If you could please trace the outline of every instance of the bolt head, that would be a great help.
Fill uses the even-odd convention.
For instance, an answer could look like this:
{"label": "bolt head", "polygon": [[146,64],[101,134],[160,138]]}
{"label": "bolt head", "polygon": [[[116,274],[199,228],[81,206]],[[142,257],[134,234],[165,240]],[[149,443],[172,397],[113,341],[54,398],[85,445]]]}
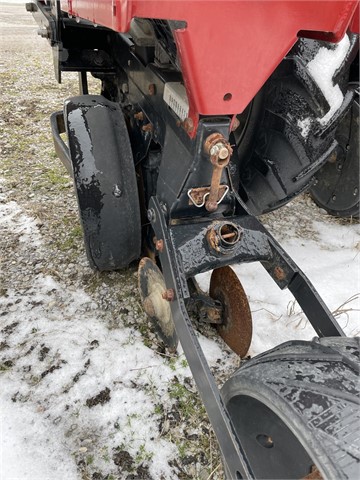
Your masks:
{"label": "bolt head", "polygon": [[161,253],[163,251],[164,243],[162,239],[160,239],[156,241],[155,246],[156,250],[160,252]]}
{"label": "bolt head", "polygon": [[210,155],[213,156],[217,156],[220,160],[224,160],[229,156],[229,152],[227,148],[223,143],[220,142],[211,147],[210,151]]}
{"label": "bolt head", "polygon": [[213,145],[215,146],[211,147],[210,151],[210,155],[212,156],[216,156],[218,154],[219,150],[219,149],[218,145]]}
{"label": "bolt head", "polygon": [[147,216],[149,221],[151,222],[155,220],[155,211],[153,209],[149,209],[147,212]]}
{"label": "bolt head", "polygon": [[219,159],[224,160],[228,157],[229,153],[227,148],[224,146],[222,146],[219,151],[219,155],[218,153]]}
{"label": "bolt head", "polygon": [[175,294],[173,289],[168,289],[163,292],[162,297],[163,299],[168,301],[170,302],[174,300],[174,298]]}

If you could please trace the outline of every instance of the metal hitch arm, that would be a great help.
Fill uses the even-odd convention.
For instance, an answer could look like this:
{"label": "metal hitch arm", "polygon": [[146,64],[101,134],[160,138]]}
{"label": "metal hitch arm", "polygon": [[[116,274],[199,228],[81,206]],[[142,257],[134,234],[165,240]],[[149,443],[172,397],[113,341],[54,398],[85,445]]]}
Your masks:
{"label": "metal hitch arm", "polygon": [[[255,478],[241,442],[234,429],[230,415],[225,405],[200,345],[188,314],[186,307],[190,294],[187,280],[198,273],[227,264],[245,262],[260,261],[264,267],[280,288],[289,288],[300,304],[319,336],[342,336],[344,333],[319,296],[309,280],[257,219],[247,214],[232,218],[230,223],[226,218],[195,224],[184,224],[168,226],[163,210],[157,197],[151,197],[149,204],[148,216],[158,241],[162,241],[163,248],[159,252],[166,289],[172,289],[171,310],[176,332],[183,349],[201,397],[218,440],[224,461],[226,474],[231,478]],[[222,225],[231,226],[240,234],[236,243],[227,242],[230,233],[224,233],[225,245],[221,247],[221,242],[213,241],[217,234],[221,241]],[[207,234],[214,231],[215,237]]]}

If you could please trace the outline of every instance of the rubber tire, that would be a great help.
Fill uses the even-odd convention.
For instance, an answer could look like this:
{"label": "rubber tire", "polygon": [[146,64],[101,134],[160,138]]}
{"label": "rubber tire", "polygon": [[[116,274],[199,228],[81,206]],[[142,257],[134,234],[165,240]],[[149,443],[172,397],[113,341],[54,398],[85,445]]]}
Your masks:
{"label": "rubber tire", "polygon": [[333,80],[340,88],[344,97],[342,105],[332,116],[326,125],[321,125],[318,120],[328,112],[329,106],[324,95],[310,74],[306,66],[322,48],[331,49],[335,46],[327,42],[305,39],[300,39],[296,45],[280,65],[245,111],[239,117],[240,125],[234,133],[234,140],[237,145],[237,159],[230,168],[235,183],[239,184],[239,193],[251,212],[257,215],[277,209],[311,186],[316,173],[336,151],[335,131],[351,107],[354,91],[348,88],[349,72],[358,51],[358,35],[349,34],[350,45],[345,59],[337,71]]}
{"label": "rubber tire", "polygon": [[316,182],[310,189],[310,194],[315,203],[320,207],[324,209],[331,215],[344,218],[351,217],[359,217],[360,190],[359,185],[359,85],[357,82],[354,100],[351,108],[337,129],[336,134],[338,145],[334,161],[326,163],[316,175]]}
{"label": "rubber tire", "polygon": [[99,95],[82,95],[66,100],[64,110],[74,181],[87,256],[90,265],[94,270],[109,271],[124,268],[140,256],[141,246],[141,219],[135,168],[127,129],[123,113],[119,105],[110,101]]}
{"label": "rubber tire", "polygon": [[[255,474],[255,478],[302,478],[309,474],[311,465],[315,464],[324,479],[356,479],[360,465],[359,440],[360,442],[359,375],[360,338],[330,337],[310,342],[300,341],[287,342],[248,361],[223,385],[221,393],[237,434]],[[237,472],[230,472],[230,478],[237,478]]]}

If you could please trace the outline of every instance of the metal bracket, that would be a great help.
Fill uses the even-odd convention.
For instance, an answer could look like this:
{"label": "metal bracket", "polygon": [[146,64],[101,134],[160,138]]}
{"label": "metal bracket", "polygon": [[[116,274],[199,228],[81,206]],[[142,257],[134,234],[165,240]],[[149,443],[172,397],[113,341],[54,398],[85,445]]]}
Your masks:
{"label": "metal bracket", "polygon": [[[157,238],[163,240],[163,247],[159,252],[166,288],[174,290],[174,296],[171,302],[171,309],[177,335],[183,348],[201,397],[218,440],[224,461],[226,478],[255,478],[241,442],[234,430],[231,417],[225,405],[195,333],[186,308],[190,294],[186,279],[199,273],[221,265],[242,262],[260,261],[264,267],[280,288],[288,287],[298,301],[319,336],[342,336],[343,332],[308,279],[259,221],[242,209],[242,214],[236,217],[226,217],[212,221],[168,226],[159,201],[156,197],[151,197],[148,215]],[[226,243],[222,246],[219,242],[217,250],[212,245],[213,237],[209,238],[207,232],[214,230],[221,240],[223,226],[230,227],[239,234],[236,243],[228,242],[228,234],[223,235]]]}
{"label": "metal bracket", "polygon": [[[197,188],[189,189],[187,193],[187,194],[191,202],[195,207],[200,208],[205,206],[207,198],[210,194],[210,187],[199,187],[201,188]],[[219,194],[221,194],[220,198],[216,201],[217,205],[219,205],[224,199],[229,191],[229,186],[227,185],[220,185],[219,190]],[[201,203],[198,203],[198,198],[201,194],[202,195],[202,199]],[[222,190],[224,190],[224,193],[222,193]]]}

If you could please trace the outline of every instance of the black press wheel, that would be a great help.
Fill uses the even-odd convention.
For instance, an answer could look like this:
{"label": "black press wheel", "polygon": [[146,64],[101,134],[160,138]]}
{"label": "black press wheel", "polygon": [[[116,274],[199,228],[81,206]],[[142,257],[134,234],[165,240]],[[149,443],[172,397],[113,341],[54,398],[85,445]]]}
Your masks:
{"label": "black press wheel", "polygon": [[310,189],[311,196],[317,205],[326,210],[329,214],[340,217],[359,217],[359,204],[360,196],[359,173],[359,83],[355,87],[355,96],[350,110],[340,124],[336,132],[336,137],[338,144],[336,152],[331,161],[327,162],[321,170],[317,173],[315,183]]}
{"label": "black press wheel", "polygon": [[71,98],[65,102],[64,113],[74,180],[88,261],[92,268],[102,271],[124,268],[140,256],[141,242],[141,226],[140,211],[135,169],[129,138],[123,113],[119,105],[98,95],[85,95]]}
{"label": "black press wheel", "polygon": [[[245,451],[256,479],[300,479],[304,478],[331,479],[358,479],[360,464],[360,435],[359,384],[358,380],[359,368],[359,338],[324,338],[314,342],[296,341],[288,342],[249,361],[234,374],[224,385],[221,392],[235,429]],[[228,472],[229,478],[241,478],[238,472]]]}

